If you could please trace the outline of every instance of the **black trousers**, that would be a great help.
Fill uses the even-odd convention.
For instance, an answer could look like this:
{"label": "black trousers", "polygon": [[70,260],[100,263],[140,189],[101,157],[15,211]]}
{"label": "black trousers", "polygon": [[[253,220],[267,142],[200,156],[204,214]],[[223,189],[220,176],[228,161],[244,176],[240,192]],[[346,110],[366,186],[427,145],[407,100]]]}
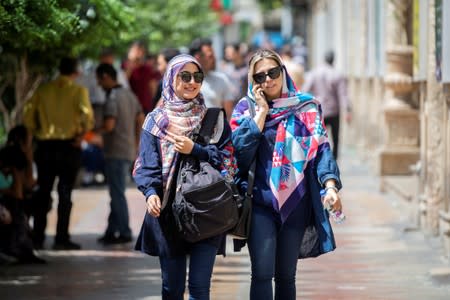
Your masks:
{"label": "black trousers", "polygon": [[47,224],[47,214],[51,210],[52,204],[51,192],[57,176],[58,180],[57,190],[58,194],[57,223],[55,242],[64,242],[69,240],[69,224],[72,205],[71,196],[77,175],[81,162],[81,151],[78,147],[74,147],[71,140],[51,140],[49,141],[39,141],[35,155],[35,161],[37,166],[38,176],[38,189],[34,201],[36,201],[34,215],[33,238],[36,245],[42,245],[45,239],[45,232]]}
{"label": "black trousers", "polygon": [[334,157],[337,161],[338,157],[339,141],[339,137],[340,117],[338,114],[337,116],[325,117],[324,120],[326,126],[330,126],[332,130],[333,153]]}

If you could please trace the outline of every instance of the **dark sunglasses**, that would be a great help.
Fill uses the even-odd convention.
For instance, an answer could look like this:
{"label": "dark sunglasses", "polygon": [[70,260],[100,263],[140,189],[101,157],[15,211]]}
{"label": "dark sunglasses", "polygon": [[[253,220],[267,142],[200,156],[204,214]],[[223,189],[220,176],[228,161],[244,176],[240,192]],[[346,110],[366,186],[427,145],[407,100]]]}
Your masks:
{"label": "dark sunglasses", "polygon": [[191,73],[187,71],[183,71],[179,73],[179,76],[183,82],[188,83],[190,83],[193,77],[195,82],[198,83],[202,83],[204,76],[203,72],[197,72]]}
{"label": "dark sunglasses", "polygon": [[268,76],[272,79],[275,79],[279,77],[281,73],[281,66],[278,66],[271,69],[269,69],[267,73],[263,72],[261,72],[257,73],[252,76],[254,81],[258,84],[261,84],[265,82],[266,81],[266,77]]}

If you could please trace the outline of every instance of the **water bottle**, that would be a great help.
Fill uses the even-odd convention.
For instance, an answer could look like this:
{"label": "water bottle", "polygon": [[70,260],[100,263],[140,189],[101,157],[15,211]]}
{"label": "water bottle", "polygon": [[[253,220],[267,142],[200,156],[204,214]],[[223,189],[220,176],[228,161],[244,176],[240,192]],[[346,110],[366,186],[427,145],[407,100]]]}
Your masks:
{"label": "water bottle", "polygon": [[325,190],[321,190],[320,193],[324,207],[328,212],[332,219],[334,223],[339,224],[343,223],[345,221],[346,217],[342,211],[338,211],[332,210],[332,209],[329,203],[324,201],[324,197],[326,193],[326,191]]}

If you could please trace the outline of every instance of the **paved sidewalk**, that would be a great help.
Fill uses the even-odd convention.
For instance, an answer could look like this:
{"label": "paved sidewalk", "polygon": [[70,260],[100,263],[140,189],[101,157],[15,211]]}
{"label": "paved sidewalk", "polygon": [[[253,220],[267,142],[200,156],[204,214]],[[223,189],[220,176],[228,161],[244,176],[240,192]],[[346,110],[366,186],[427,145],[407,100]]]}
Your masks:
{"label": "paved sidewalk", "polygon": [[[333,252],[318,258],[299,261],[297,279],[297,299],[335,299],[386,299],[393,300],[450,299],[450,263],[442,258],[440,244],[436,237],[426,238],[422,232],[410,230],[403,202],[393,195],[378,193],[378,178],[371,175],[365,166],[361,164],[353,150],[345,149],[344,157],[340,163],[344,185],[342,193],[347,221],[343,224],[334,226],[338,248]],[[157,259],[132,251],[132,243],[122,246],[102,247],[95,242],[104,230],[109,209],[107,190],[102,189],[79,189],[74,192],[74,206],[72,222],[73,239],[83,244],[83,251],[40,251],[41,255],[48,260],[48,265],[16,266],[0,266],[0,294],[2,300],[32,299],[36,300],[71,299],[96,299],[100,300],[137,299],[141,300],[160,299],[160,273]],[[214,271],[211,293],[211,299],[248,299],[250,279],[250,263],[247,253],[231,253],[225,258],[218,256]],[[130,209],[131,223],[134,234],[138,233],[145,209],[144,199],[135,188],[130,187],[127,192]],[[55,215],[52,210],[47,233],[54,234]],[[51,247],[51,237],[45,247]]]}

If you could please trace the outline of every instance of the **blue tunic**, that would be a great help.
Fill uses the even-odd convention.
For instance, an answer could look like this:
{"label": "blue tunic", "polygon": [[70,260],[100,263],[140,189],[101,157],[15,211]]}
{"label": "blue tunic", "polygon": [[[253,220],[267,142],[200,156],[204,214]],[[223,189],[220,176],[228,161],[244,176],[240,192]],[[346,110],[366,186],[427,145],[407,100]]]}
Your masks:
{"label": "blue tunic", "polygon": [[[160,217],[156,218],[152,216],[146,211],[141,229],[134,249],[154,256],[169,257],[189,254],[192,244],[185,241],[179,236],[174,223],[174,219],[169,206],[167,206],[167,213],[163,210]],[[150,196],[156,194],[163,200],[163,192],[161,152],[160,139],[144,130],[141,132],[139,156],[142,165],[134,170],[134,179],[139,190],[145,195],[146,199]],[[218,142],[212,145],[202,146],[196,143],[191,154],[199,158],[200,160],[209,162],[212,166],[219,169],[223,161],[223,149],[231,140],[231,129],[225,121],[224,128],[221,136]],[[225,235],[219,235],[206,240],[219,248],[218,254],[225,254]],[[172,178],[177,178],[175,173]]]}
{"label": "blue tunic", "polygon": [[[255,181],[253,191],[253,205],[262,209],[272,210],[274,219],[278,222],[282,221],[279,214],[273,207],[272,200],[274,196],[270,188],[270,174],[272,166],[272,158],[277,128],[277,124],[266,128],[261,132],[252,118],[248,117],[243,119],[232,135],[233,144],[239,169],[237,179],[242,191],[247,190],[247,178],[248,170],[253,159],[256,159]],[[304,172],[308,188],[307,192],[301,201],[308,201],[310,212],[302,215],[310,216],[310,221],[308,222],[300,252],[300,258],[317,256],[335,249],[335,242],[333,232],[328,218],[328,214],[323,208],[321,201],[320,191],[324,183],[329,179],[334,179],[338,189],[342,188],[339,170],[328,143],[324,143],[319,147],[317,156],[308,165]],[[235,250],[239,251],[244,246],[245,242],[235,240]],[[294,212],[288,219],[297,217]]]}

